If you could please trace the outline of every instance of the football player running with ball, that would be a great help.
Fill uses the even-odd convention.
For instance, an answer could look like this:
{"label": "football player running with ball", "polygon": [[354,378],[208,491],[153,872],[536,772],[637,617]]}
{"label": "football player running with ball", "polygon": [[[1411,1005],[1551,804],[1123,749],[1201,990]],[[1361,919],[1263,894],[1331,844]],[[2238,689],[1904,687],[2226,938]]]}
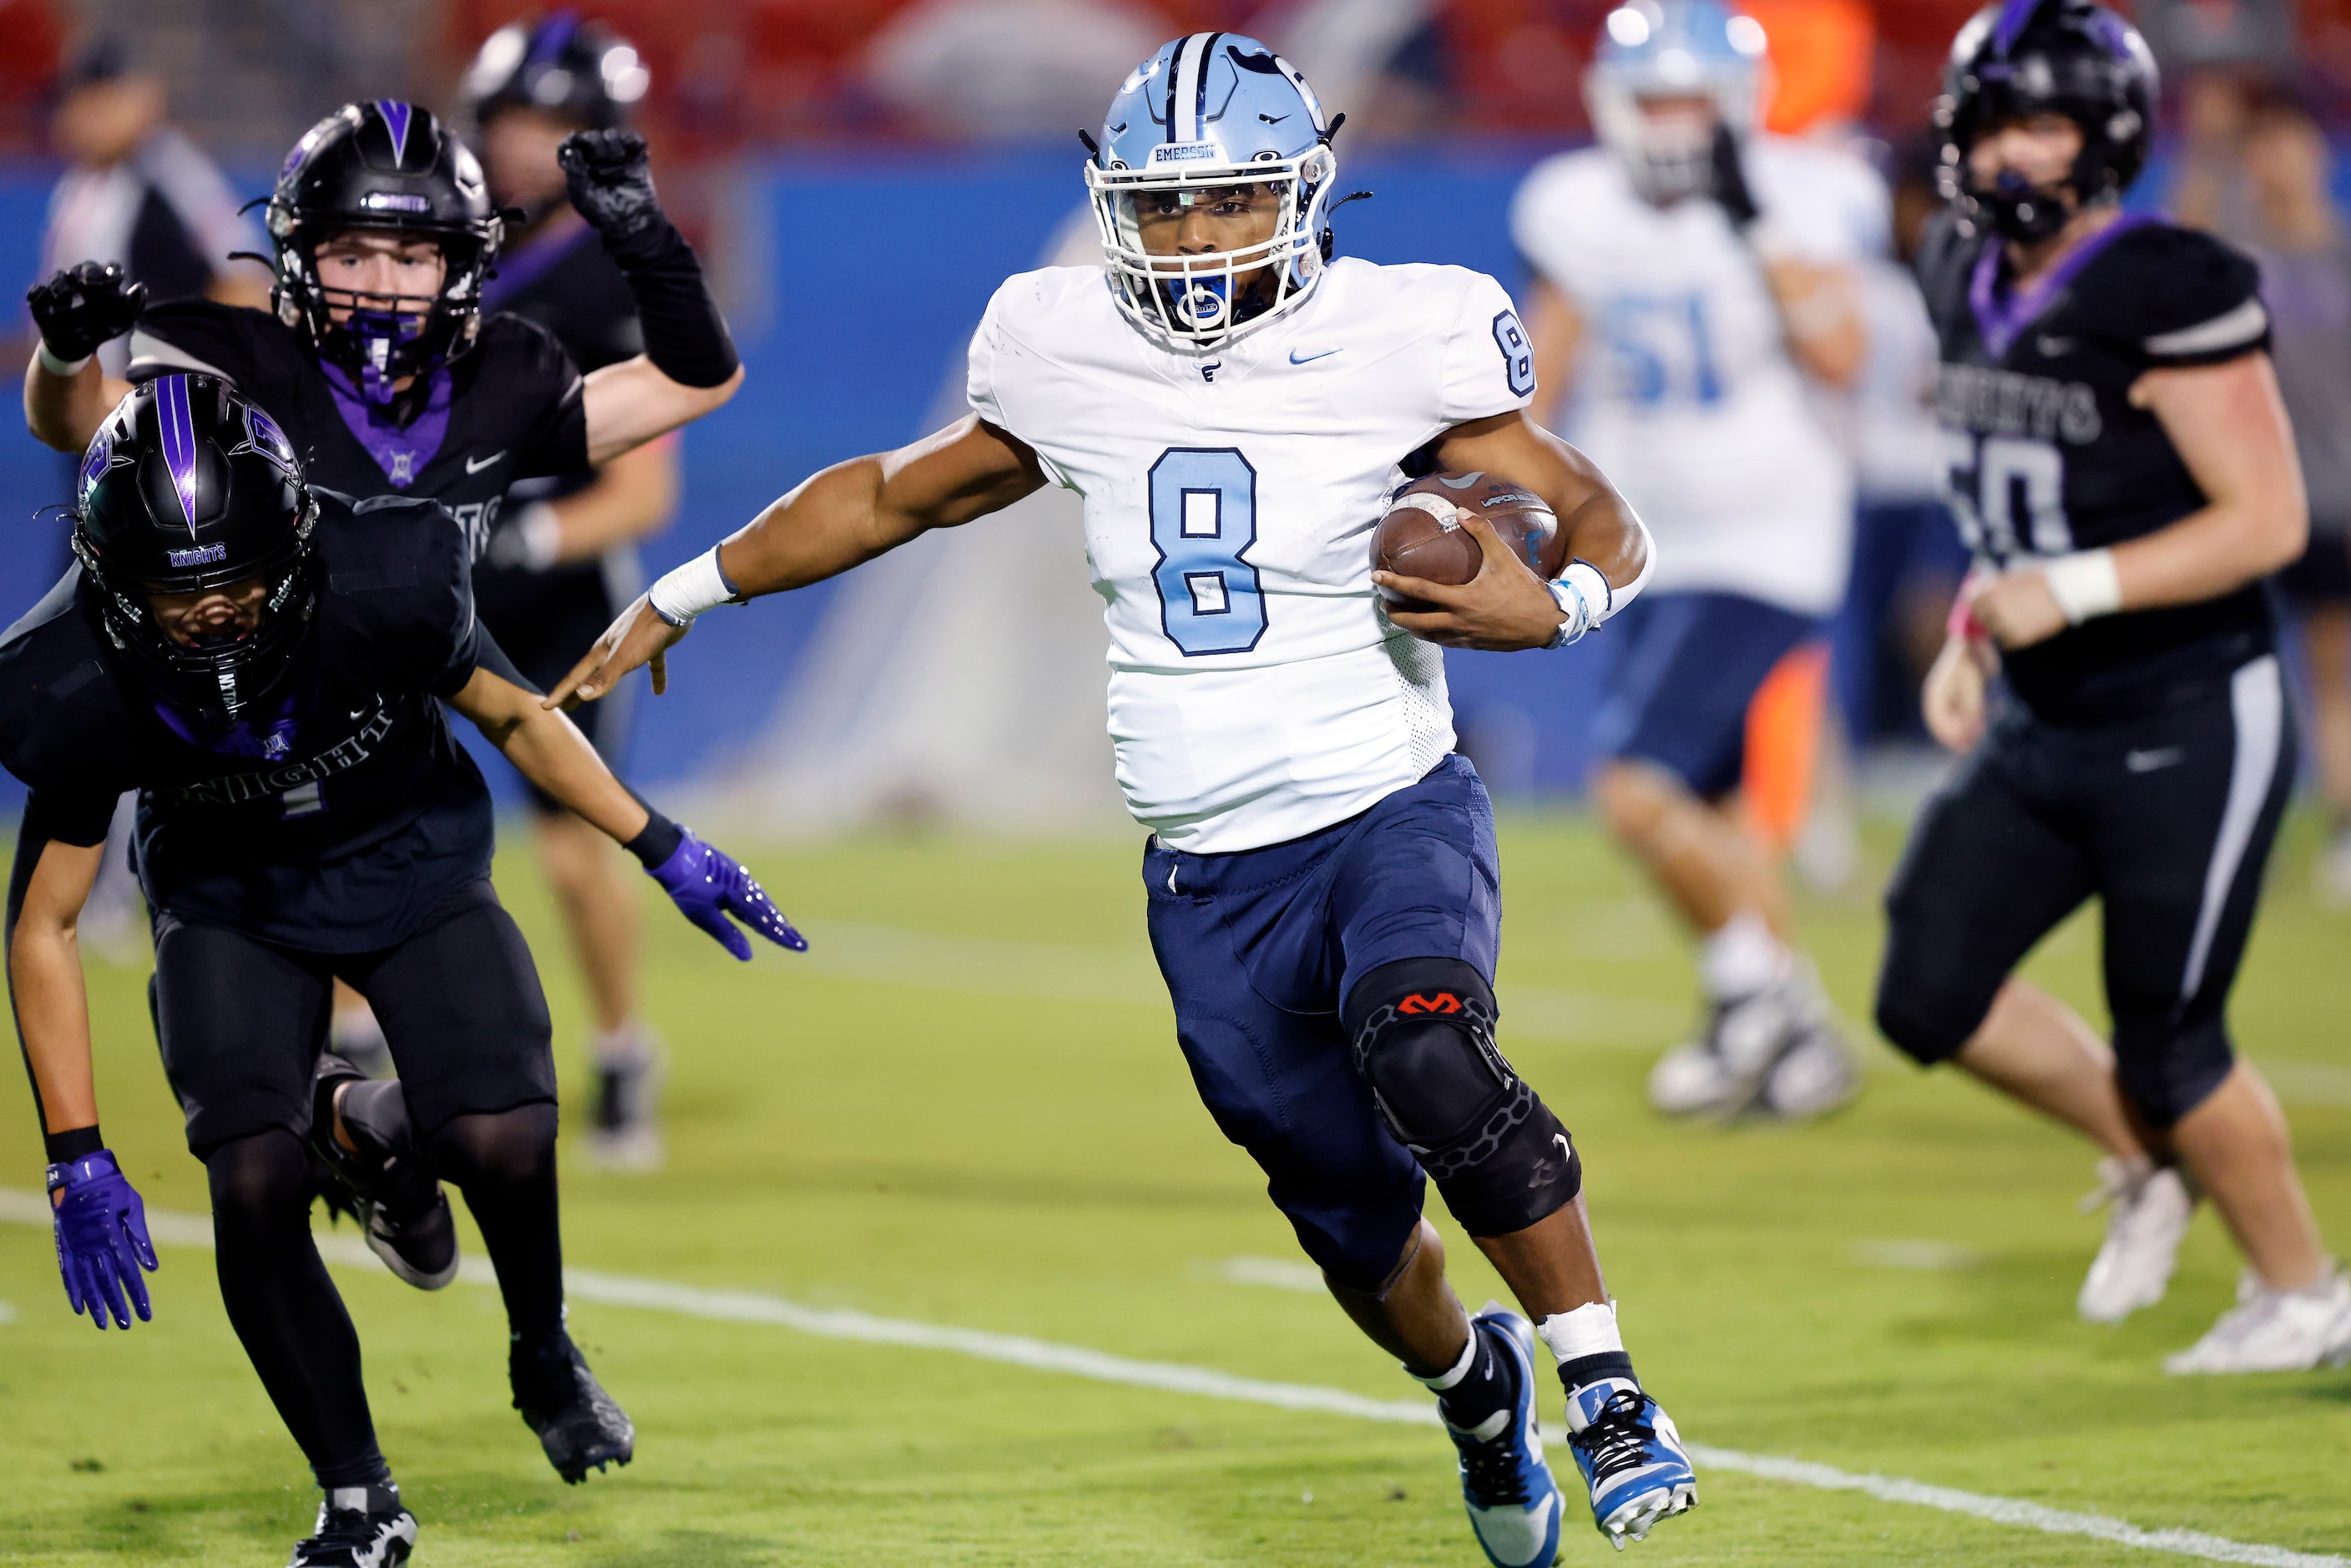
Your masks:
{"label": "football player running with ball", "polygon": [[[455,1227],[434,1174],[456,1182],[485,1238],[507,1312],[512,1399],[567,1481],[632,1456],[633,1427],[590,1372],[565,1330],[555,1151],[557,1113],[547,1005],[525,941],[491,891],[492,807],[482,776],[450,732],[444,702],[471,720],[527,777],[635,854],[686,915],[746,960],[751,947],[729,915],[789,947],[800,940],[741,866],[635,799],[566,718],[549,712],[476,622],[462,537],[439,505],[403,497],[359,501],[308,486],[286,438],[262,411],[217,378],[172,374],[141,386],[100,428],[80,471],[73,569],[0,643],[0,760],[30,788],[6,905],[8,980],[46,1135],[59,1262],[71,1304],[100,1328],[151,1315],[141,1270],[157,1267],[139,1201],[100,1134],[75,926],[119,793],[139,790],[138,866],[155,925],[154,1014],[164,1065],[212,1191],[217,1275],[229,1321],[326,1495],[316,1533],[294,1549],[296,1568],[380,1568],[404,1561],[417,1533],[374,1437],[354,1330],[310,1236],[312,1134],[339,1175],[414,1199],[414,1221],[387,1234],[365,1200],[371,1245],[411,1282],[437,1288],[456,1273]],[[333,979],[347,979],[377,1008],[404,1079],[380,1084],[315,1072]]]}
{"label": "football player running with ball", "polygon": [[[1019,274],[999,287],[970,347],[970,415],[916,444],[818,473],[714,550],[664,577],[548,700],[595,697],[648,661],[662,691],[664,651],[715,605],[814,583],[933,529],[968,522],[1056,482],[1084,497],[1087,548],[1111,634],[1110,716],[1119,780],[1134,817],[1154,830],[1141,864],[1151,935],[1196,1087],[1220,1128],[1264,1167],[1270,1192],[1349,1317],[1439,1396],[1476,1535],[1493,1562],[1520,1568],[1553,1560],[1563,1507],[1537,1433],[1539,1340],[1568,1387],[1571,1442],[1599,1528],[1619,1545],[1694,1501],[1695,1479],[1670,1421],[1634,1376],[1593,1247],[1570,1134],[1495,1048],[1499,875],[1489,802],[1455,740],[1437,642],[1505,651],[1572,642],[1629,600],[1648,569],[1646,530],[1592,465],[1526,417],[1535,379],[1518,317],[1492,279],[1460,268],[1331,260],[1335,127],[1297,71],[1249,37],[1201,32],[1165,45],[1118,89],[1085,172],[1109,264]],[[1368,544],[1387,495],[1406,475],[1473,470],[1506,475],[1554,508],[1574,561],[1547,585],[1474,518],[1485,567],[1459,589],[1373,572]],[[1535,1321],[1496,1306],[1472,1318],[1447,1284],[1438,1237],[1421,1217],[1425,1172]],[[1378,585],[1439,606],[1382,620]]]}
{"label": "football player running with ball", "polygon": [[[2274,1097],[2231,1045],[2224,1013],[2294,774],[2294,746],[2262,578],[2302,553],[2307,519],[2295,449],[2266,350],[2268,329],[2252,263],[2210,236],[2122,211],[2120,198],[2145,164],[2158,91],[2153,57],[2126,21],[2084,0],[2012,0],[1980,13],[1956,38],[1938,112],[1953,205],[1921,256],[1922,279],[1941,341],[1940,414],[1951,444],[1958,517],[1978,561],[1925,694],[1929,727],[1965,760],[1924,811],[1887,897],[1890,928],[1876,1006],[1881,1030],[1922,1063],[1949,1061],[2097,1143],[2115,1216],[2078,1301],[2085,1319],[2113,1322],[2162,1297],[2196,1197],[2210,1196],[2249,1263],[2237,1304],[2167,1370],[2219,1373],[2307,1368],[2351,1355],[2351,1285],[2320,1242]],[[2090,897],[2101,902],[2112,1043],[2011,971],[2040,939]],[[2007,700],[1988,702],[1993,674],[2005,677]]]}

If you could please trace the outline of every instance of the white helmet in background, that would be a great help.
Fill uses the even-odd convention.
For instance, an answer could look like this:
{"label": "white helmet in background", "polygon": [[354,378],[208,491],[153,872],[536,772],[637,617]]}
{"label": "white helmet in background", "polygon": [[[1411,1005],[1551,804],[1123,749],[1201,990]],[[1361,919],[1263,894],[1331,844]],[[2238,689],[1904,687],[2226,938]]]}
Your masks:
{"label": "white helmet in background", "polygon": [[[1714,126],[1719,122],[1742,138],[1759,127],[1768,89],[1765,33],[1759,22],[1715,0],[1630,0],[1609,14],[1583,88],[1597,136],[1622,162],[1637,190],[1653,201],[1671,202],[1711,188]],[[1712,101],[1714,116],[1653,116],[1642,111],[1644,99],[1701,98]]]}

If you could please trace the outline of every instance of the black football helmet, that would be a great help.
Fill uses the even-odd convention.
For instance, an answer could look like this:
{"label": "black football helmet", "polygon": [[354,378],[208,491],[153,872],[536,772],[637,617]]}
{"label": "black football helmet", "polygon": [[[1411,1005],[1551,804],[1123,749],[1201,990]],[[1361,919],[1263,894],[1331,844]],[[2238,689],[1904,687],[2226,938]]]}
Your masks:
{"label": "black football helmet", "polygon": [[[110,413],[85,455],[78,476],[73,550],[94,590],[105,637],[134,679],[183,712],[221,721],[236,721],[284,683],[316,609],[315,534],[318,508],[289,442],[270,417],[221,378],[172,373],[138,386]],[[186,644],[166,633],[151,610],[151,594],[201,592],[256,579],[267,584],[257,626],[246,633]]]}
{"label": "black football helmet", "polygon": [[[505,231],[474,154],[426,109],[387,99],[347,105],[314,126],[288,153],[266,209],[276,256],[275,307],[281,321],[308,334],[321,357],[350,373],[371,401],[389,403],[397,380],[428,374],[471,347],[479,329],[482,285],[492,269]],[[360,230],[426,235],[438,243],[447,266],[439,294],[360,304],[360,298],[339,289],[331,300],[317,272],[317,248],[337,235]]]}
{"label": "black football helmet", "polygon": [[2118,199],[2147,165],[2159,90],[2159,69],[2138,30],[2114,11],[2085,0],[2008,0],[1981,9],[1961,28],[1953,44],[1933,119],[1942,140],[1939,183],[1969,221],[2022,243],[2049,237],[2062,228],[2070,215],[2055,190],[2034,186],[2009,172],[1990,187],[1976,183],[1967,168],[1967,152],[1988,124],[2047,113],[2063,114],[2081,126],[2084,147],[2067,181],[2082,207]]}
{"label": "black football helmet", "polygon": [[584,130],[622,128],[649,87],[650,76],[636,49],[610,30],[567,7],[535,21],[515,21],[496,30],[483,43],[464,79],[459,92],[467,116],[476,128],[507,107],[531,107],[574,121]]}

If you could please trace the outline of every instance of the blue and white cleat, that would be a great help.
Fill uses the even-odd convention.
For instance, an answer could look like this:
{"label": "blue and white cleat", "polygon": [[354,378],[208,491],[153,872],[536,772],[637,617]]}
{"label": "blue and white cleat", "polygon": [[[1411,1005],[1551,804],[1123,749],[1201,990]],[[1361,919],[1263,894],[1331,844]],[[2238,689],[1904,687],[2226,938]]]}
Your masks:
{"label": "blue and white cleat", "polygon": [[1595,1526],[1620,1552],[1628,1539],[1641,1541],[1656,1521],[1696,1506],[1696,1478],[1675,1426],[1661,1407],[1629,1379],[1604,1379],[1574,1391],[1568,1402],[1570,1445],[1589,1489]]}
{"label": "blue and white cleat", "polygon": [[1550,1568],[1558,1551],[1563,1501],[1546,1460],[1537,1416],[1538,1404],[1531,1325],[1519,1314],[1491,1303],[1472,1320],[1473,1332],[1486,1336],[1498,1354],[1505,1355],[1516,1371],[1519,1395],[1512,1407],[1497,1413],[1473,1430],[1445,1424],[1458,1448],[1465,1505],[1478,1542],[1495,1568]]}

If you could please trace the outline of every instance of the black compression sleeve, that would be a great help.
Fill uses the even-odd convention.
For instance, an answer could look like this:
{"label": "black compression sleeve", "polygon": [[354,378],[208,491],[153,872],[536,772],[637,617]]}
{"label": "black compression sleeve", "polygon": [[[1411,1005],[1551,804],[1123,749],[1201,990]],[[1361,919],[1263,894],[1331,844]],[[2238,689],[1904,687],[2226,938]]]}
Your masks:
{"label": "black compression sleeve", "polygon": [[639,232],[604,243],[633,295],[648,359],[665,375],[683,385],[700,388],[719,386],[733,375],[741,362],[723,316],[710,292],[698,257],[675,225],[662,216]]}

